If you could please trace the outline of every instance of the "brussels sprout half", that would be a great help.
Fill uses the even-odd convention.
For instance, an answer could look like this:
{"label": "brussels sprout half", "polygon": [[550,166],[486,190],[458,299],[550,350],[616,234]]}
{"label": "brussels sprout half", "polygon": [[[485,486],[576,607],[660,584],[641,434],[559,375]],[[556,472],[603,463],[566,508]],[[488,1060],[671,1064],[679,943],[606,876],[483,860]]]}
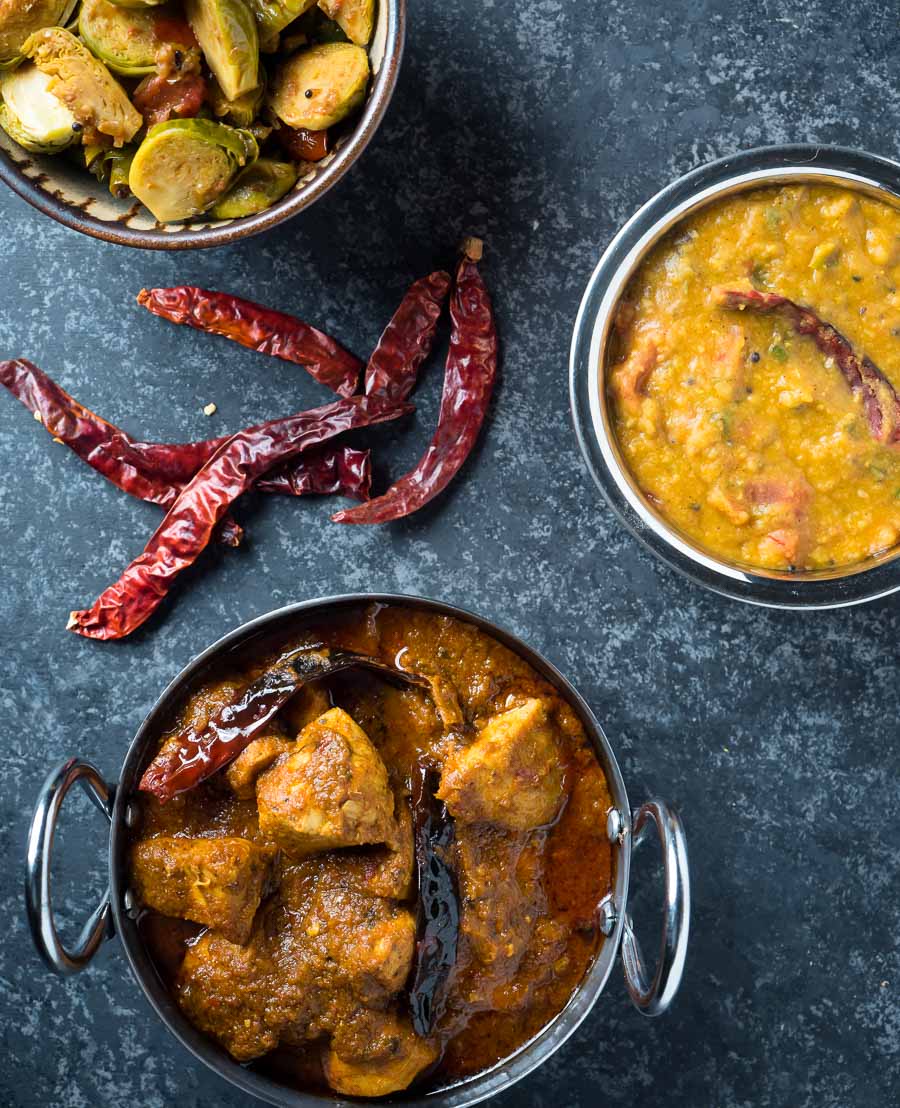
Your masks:
{"label": "brussels sprout half", "polygon": [[115,6],[132,10],[136,9],[157,7],[167,2],[167,0],[110,0]]}
{"label": "brussels sprout half", "polygon": [[39,69],[53,78],[48,87],[53,94],[71,113],[84,129],[83,141],[94,142],[98,134],[110,138],[117,147],[131,140],[143,124],[142,116],[134,108],[123,89],[106,69],[76,37],[62,27],[52,27],[36,32],[22,45],[23,54],[32,59]]}
{"label": "brussels sprout half", "polygon": [[290,58],[279,68],[274,81],[270,103],[277,116],[291,127],[317,131],[329,128],[344,118],[364,100],[370,72],[368,54],[361,47],[347,43],[331,43],[315,46],[301,51]]}
{"label": "brussels sprout half", "polygon": [[259,41],[255,18],[244,0],[186,0],[185,6],[186,14],[209,67],[228,100],[233,101],[259,86]]}
{"label": "brussels sprout half", "polygon": [[0,68],[5,69],[15,66],[21,59],[25,42],[31,34],[43,28],[66,23],[78,0],[33,0],[29,3],[24,3],[20,0],[0,0]]}
{"label": "brussels sprout half", "polygon": [[266,88],[266,72],[261,66],[260,71],[260,85],[232,101],[227,98],[214,77],[208,81],[208,100],[215,116],[226,120],[236,127],[249,128],[257,118],[264,99]]}
{"label": "brussels sprout half", "polygon": [[213,206],[211,214],[218,219],[236,219],[260,212],[268,208],[288,192],[296,182],[298,175],[296,168],[292,164],[261,158],[241,171],[228,191]]}
{"label": "brussels sprout half", "polygon": [[33,153],[58,153],[70,145],[77,137],[78,124],[73,115],[48,89],[52,78],[30,63],[25,63],[14,70],[0,75],[0,125],[7,134],[22,147]]}
{"label": "brussels sprout half", "polygon": [[205,119],[172,119],[151,127],[136,153],[130,168],[129,185],[134,194],[160,222],[183,220],[207,211],[230,187],[238,170],[256,159],[258,152],[256,140],[249,132]]}
{"label": "brussels sprout half", "polygon": [[155,71],[155,58],[163,42],[156,32],[159,8],[128,9],[114,5],[106,0],[82,0],[78,23],[80,37],[92,52],[115,73],[125,77],[144,76]]}
{"label": "brussels sprout half", "polygon": [[247,0],[256,20],[261,40],[268,47],[277,48],[277,37],[284,28],[316,5],[317,0]]}
{"label": "brussels sprout half", "polygon": [[371,38],[374,24],[375,0],[318,0],[318,6],[330,19],[334,20],[352,43],[361,46],[366,46]]}

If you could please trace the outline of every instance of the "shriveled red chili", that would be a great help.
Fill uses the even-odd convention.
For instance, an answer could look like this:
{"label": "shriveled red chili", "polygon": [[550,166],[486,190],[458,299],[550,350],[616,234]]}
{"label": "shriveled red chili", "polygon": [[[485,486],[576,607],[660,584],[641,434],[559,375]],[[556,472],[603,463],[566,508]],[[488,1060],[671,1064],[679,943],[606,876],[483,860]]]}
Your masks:
{"label": "shriveled red chili", "polygon": [[797,334],[811,338],[822,354],[833,359],[854,394],[861,396],[871,432],[876,441],[892,444],[900,441],[900,400],[892,384],[870,358],[857,355],[849,341],[832,325],[818,316],[816,312],[793,301],[783,295],[752,290],[719,289],[716,293],[717,304],[725,308],[777,314],[786,321]]}
{"label": "shriveled red chili", "polygon": [[[287,495],[301,495],[335,493],[362,500],[367,498],[371,482],[370,451],[358,451],[346,445],[336,445],[303,455],[255,484],[257,491]],[[171,444],[130,441],[125,446],[118,440],[110,447],[113,451],[127,457],[146,474],[179,486],[185,485],[231,436],[223,436],[213,439]]]}
{"label": "shriveled red chili", "polygon": [[336,523],[373,524],[402,518],[419,509],[441,492],[458,472],[473,447],[486,414],[496,376],[498,343],[490,298],[478,268],[482,247],[480,240],[470,239],[465,244],[450,302],[451,334],[438,427],[426,452],[415,468],[403,477],[384,494],[359,506],[339,512],[331,517]]}
{"label": "shriveled red chili", "polygon": [[356,390],[362,363],[327,335],[299,319],[229,294],[204,290],[193,286],[180,286],[171,288],[144,289],[137,296],[138,303],[162,318],[206,332],[226,337],[246,347],[305,367],[314,378],[343,397],[351,396]]}
{"label": "shriveled red chili", "polygon": [[384,331],[366,366],[365,377],[365,392],[395,399],[406,399],[414,388],[419,368],[430,352],[442,307],[450,287],[450,275],[443,271],[437,271],[412,284]]}
{"label": "shriveled red chili", "polygon": [[298,496],[310,494],[326,495],[339,494],[363,501],[370,496],[372,474],[370,451],[358,450],[345,446],[338,446],[300,456],[285,467],[257,481],[255,489],[262,492]]}
{"label": "shriveled red chili", "polygon": [[345,398],[323,407],[248,428],[233,435],[186,485],[141,554],[89,609],[72,612],[67,628],[87,637],[106,640],[124,637],[141,625],[157,609],[182,570],[193,564],[209,542],[215,528],[232,503],[270,469],[343,432],[393,419],[414,410],[410,404],[400,404],[373,397]]}
{"label": "shriveled red chili", "polygon": [[71,448],[77,455],[121,489],[140,499],[169,507],[178,496],[180,481],[171,482],[164,474],[149,472],[139,463],[133,451],[134,443],[128,435],[79,403],[36,366],[24,358],[0,362],[0,382],[30,411],[36,416],[51,435]]}

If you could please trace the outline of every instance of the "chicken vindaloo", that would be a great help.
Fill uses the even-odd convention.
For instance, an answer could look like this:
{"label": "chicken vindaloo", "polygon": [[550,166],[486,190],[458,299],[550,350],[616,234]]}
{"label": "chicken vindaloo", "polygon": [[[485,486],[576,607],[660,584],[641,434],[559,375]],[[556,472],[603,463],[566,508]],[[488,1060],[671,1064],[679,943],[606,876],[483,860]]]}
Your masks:
{"label": "chicken vindaloo", "polygon": [[265,210],[292,189],[296,180],[334,147],[333,129],[355,113],[363,103],[371,78],[367,48],[373,33],[376,0],[172,0],[32,0],[0,2],[0,127],[22,148],[36,154],[65,154],[100,180],[120,199],[134,196],[161,222],[180,221],[209,212],[216,219],[235,219]]}
{"label": "chicken vindaloo", "polygon": [[850,565],[895,547],[900,537],[900,375],[900,213],[888,204],[833,185],[757,189],[719,201],[678,225],[641,266],[618,309],[607,374],[617,435],[628,467],[657,511],[695,542],[726,561],[777,570],[813,570]]}
{"label": "chicken vindaloo", "polygon": [[[371,1097],[406,1089],[413,1081],[430,1088],[485,1070],[523,1045],[564,1007],[598,949],[597,906],[612,886],[612,855],[604,820],[611,803],[603,772],[575,711],[526,662],[469,623],[410,609],[379,605],[342,613],[203,685],[173,722],[142,781],[141,817],[131,852],[131,883],[145,910],[140,923],[149,949],[187,1019],[238,1059],[299,1087]],[[382,664],[383,671],[351,662],[358,654]],[[218,769],[201,768],[211,756]]]}

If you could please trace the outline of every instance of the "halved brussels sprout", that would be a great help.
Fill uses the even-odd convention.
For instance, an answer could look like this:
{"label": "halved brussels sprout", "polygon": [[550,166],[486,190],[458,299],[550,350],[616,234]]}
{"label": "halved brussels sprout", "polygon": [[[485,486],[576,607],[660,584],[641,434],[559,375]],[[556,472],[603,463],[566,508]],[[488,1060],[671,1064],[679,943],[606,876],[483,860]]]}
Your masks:
{"label": "halved brussels sprout", "polygon": [[257,22],[261,42],[266,44],[266,50],[270,46],[277,48],[277,36],[284,28],[315,6],[317,0],[247,0]]}
{"label": "halved brussels sprout", "polygon": [[264,158],[260,159],[241,171],[228,191],[212,208],[211,213],[216,219],[235,219],[264,211],[288,192],[296,182],[298,174],[294,165]]}
{"label": "halved brussels sprout", "polygon": [[79,127],[72,113],[50,92],[48,87],[52,78],[30,63],[26,63],[0,77],[0,124],[10,137],[28,151],[36,153],[57,153],[69,146],[76,138]]}
{"label": "halved brussels sprout", "polygon": [[371,38],[374,24],[375,0],[318,0],[318,7],[331,19],[335,21],[351,42],[360,46],[366,46]]}
{"label": "halved brussels sprout", "polygon": [[32,34],[22,47],[23,54],[33,60],[37,67],[52,78],[47,88],[71,113],[84,130],[83,141],[94,142],[98,134],[111,138],[117,147],[131,140],[143,124],[143,119],[130,102],[125,92],[108,71],[76,37],[62,27],[49,27]]}
{"label": "halved brussels sprout", "polygon": [[152,126],[138,149],[130,168],[129,185],[134,194],[160,222],[183,220],[207,211],[230,187],[238,170],[256,159],[258,152],[257,142],[249,132],[205,119],[172,119]]}
{"label": "halved brussels sprout", "polygon": [[370,72],[368,54],[361,47],[347,43],[330,43],[305,49],[288,59],[279,69],[276,75],[270,100],[272,108],[281,120],[292,127],[318,131],[333,126],[357,107],[364,99]]}
{"label": "halved brussels sprout", "polygon": [[147,75],[155,71],[155,59],[164,41],[157,33],[160,8],[128,9],[117,6],[105,0],[82,0],[78,24],[80,37],[92,52],[114,72],[127,77]]}
{"label": "halved brussels sprout", "polygon": [[128,9],[138,9],[160,6],[168,1],[166,0],[110,0],[115,6]]}
{"label": "halved brussels sprout", "polygon": [[29,3],[24,3],[20,0],[0,0],[0,68],[6,69],[15,66],[23,55],[22,47],[31,34],[43,28],[66,23],[74,8],[77,0],[33,0]]}
{"label": "halved brussels sprout", "polygon": [[259,42],[255,18],[244,0],[186,0],[185,6],[186,14],[209,67],[227,98],[232,101],[259,86]]}
{"label": "halved brussels sprout", "polygon": [[216,117],[225,119],[236,127],[249,128],[259,113],[266,91],[265,70],[260,68],[260,85],[234,100],[228,100],[215,78],[211,78],[208,84],[208,100]]}

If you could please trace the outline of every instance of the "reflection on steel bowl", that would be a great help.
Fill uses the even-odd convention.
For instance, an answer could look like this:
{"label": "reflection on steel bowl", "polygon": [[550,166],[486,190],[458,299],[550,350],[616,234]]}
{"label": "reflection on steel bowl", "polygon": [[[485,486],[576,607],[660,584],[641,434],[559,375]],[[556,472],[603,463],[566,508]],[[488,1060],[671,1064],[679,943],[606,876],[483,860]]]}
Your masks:
{"label": "reflection on steel bowl", "polygon": [[[565,1041],[598,998],[620,949],[632,1000],[648,1015],[664,1011],[678,988],[686,950],[689,910],[687,857],[680,820],[659,800],[644,805],[632,818],[618,767],[599,725],[565,678],[525,645],[484,620],[444,604],[405,597],[362,595],[314,601],[280,610],[240,628],[202,654],[164,692],[129,748],[114,799],[90,765],[73,760],[52,773],[36,808],[29,844],[28,910],[37,947],[54,970],[70,973],[84,966],[113,924],[140,985],[173,1034],[229,1081],[273,1104],[316,1103],[334,1093],[367,1098],[393,1094],[412,1104],[473,1105],[520,1079]],[[54,928],[49,895],[49,845],[63,794],[79,778],[111,818],[110,890],[75,952],[64,950]],[[667,889],[660,964],[650,981],[625,911],[632,849],[654,823],[662,842]]]}
{"label": "reflection on steel bowl", "polygon": [[621,230],[597,267],[582,303],[572,347],[572,403],[578,434],[592,472],[614,508],[653,550],[695,579],[730,596],[763,604],[822,607],[853,603],[895,590],[900,582],[894,565],[900,526],[900,404],[892,382],[893,330],[900,330],[894,274],[900,217],[900,173],[893,163],[850,151],[790,146],[752,151],[700,168],[662,191]]}

